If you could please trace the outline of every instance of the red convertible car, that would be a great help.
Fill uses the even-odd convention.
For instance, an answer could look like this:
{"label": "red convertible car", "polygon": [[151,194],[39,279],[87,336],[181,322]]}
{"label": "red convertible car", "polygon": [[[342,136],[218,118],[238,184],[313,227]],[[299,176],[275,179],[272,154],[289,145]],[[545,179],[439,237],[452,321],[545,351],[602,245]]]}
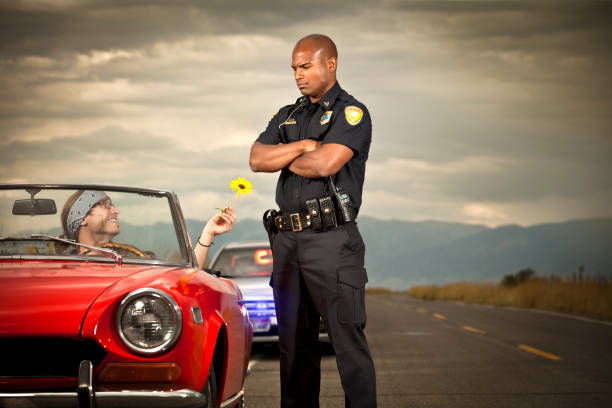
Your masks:
{"label": "red convertible car", "polygon": [[243,389],[251,348],[253,329],[239,289],[233,282],[199,269],[176,195],[167,191],[112,186],[0,184],[0,407],[24,406],[125,407],[241,407],[244,403]]}

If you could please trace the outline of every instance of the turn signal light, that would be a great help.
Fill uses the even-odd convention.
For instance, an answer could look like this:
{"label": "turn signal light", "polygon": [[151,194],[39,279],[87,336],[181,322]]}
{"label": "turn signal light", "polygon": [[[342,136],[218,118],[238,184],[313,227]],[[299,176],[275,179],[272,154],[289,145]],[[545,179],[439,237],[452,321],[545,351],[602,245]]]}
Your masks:
{"label": "turn signal light", "polygon": [[174,381],[180,376],[181,370],[179,365],[175,363],[111,363],[106,366],[98,378],[99,382],[128,382],[132,383],[139,382],[170,382]]}

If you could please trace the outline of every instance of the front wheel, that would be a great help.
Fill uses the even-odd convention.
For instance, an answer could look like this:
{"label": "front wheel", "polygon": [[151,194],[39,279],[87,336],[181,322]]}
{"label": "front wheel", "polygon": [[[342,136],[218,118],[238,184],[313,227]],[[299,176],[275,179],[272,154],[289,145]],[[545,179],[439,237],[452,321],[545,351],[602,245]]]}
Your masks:
{"label": "front wheel", "polygon": [[214,368],[214,364],[211,362],[209,373],[206,381],[204,387],[203,392],[207,397],[207,408],[218,408],[218,403],[217,388],[216,377]]}

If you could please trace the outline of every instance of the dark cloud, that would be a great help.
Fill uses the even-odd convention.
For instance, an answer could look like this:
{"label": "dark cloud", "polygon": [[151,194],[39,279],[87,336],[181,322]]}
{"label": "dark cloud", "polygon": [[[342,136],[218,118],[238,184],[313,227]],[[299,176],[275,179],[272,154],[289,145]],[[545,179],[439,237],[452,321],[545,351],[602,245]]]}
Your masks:
{"label": "dark cloud", "polygon": [[[215,151],[195,153],[179,146],[173,140],[143,132],[132,132],[116,127],[109,127],[86,135],[56,139],[49,141],[16,141],[3,145],[0,157],[0,168],[4,178],[26,178],[32,180],[41,177],[62,178],[67,177],[71,180],[104,178],[106,171],[120,165],[124,167],[124,171],[112,175],[112,181],[120,184],[131,183],[140,185],[143,179],[163,178],[163,171],[169,171],[186,174],[192,173],[223,172],[244,164],[248,153],[247,149],[223,148]],[[64,174],[48,173],[53,168],[74,169]],[[205,187],[214,189],[218,186],[211,180]],[[200,179],[206,181],[206,176]]]}
{"label": "dark cloud", "polygon": [[219,35],[278,31],[298,21],[308,19],[312,20],[341,11],[346,18],[352,16],[359,8],[346,6],[340,3],[320,1],[299,2],[271,1],[253,4],[236,1],[146,1],[86,1],[59,6],[52,4],[31,6],[8,0],[0,3],[3,42],[0,48],[0,55],[45,55],[64,52],[85,52],[91,49],[140,48],[158,41],[176,41],[189,36],[212,34]]}
{"label": "dark cloud", "polygon": [[[580,197],[587,203],[611,195],[612,151],[612,47],[611,2],[391,1],[346,3],[318,1],[303,2],[269,1],[255,4],[229,1],[20,1],[0,0],[0,134],[0,167],[4,179],[84,181],[159,186],[186,191],[219,190],[219,180],[248,171],[248,146],[276,110],[297,97],[289,64],[291,45],[301,36],[314,31],[332,34],[340,49],[340,84],[368,106],[375,123],[370,164],[378,171],[368,174],[367,188],[400,194],[405,201],[418,194],[420,201],[414,208],[451,206],[454,201],[531,202],[547,196]],[[257,181],[271,198],[275,177],[267,175]],[[386,174],[381,164],[396,160],[409,165],[393,165],[398,174]]]}
{"label": "dark cloud", "polygon": [[[550,196],[563,197],[586,197],[599,193],[604,190],[606,185],[612,185],[612,169],[607,165],[594,165],[586,166],[582,163],[570,162],[553,162],[543,159],[538,161],[522,160],[506,167],[497,172],[475,174],[458,174],[439,180],[440,184],[438,188],[450,197],[455,197],[468,200],[501,202],[528,201]],[[609,195],[612,200],[612,194]]]}

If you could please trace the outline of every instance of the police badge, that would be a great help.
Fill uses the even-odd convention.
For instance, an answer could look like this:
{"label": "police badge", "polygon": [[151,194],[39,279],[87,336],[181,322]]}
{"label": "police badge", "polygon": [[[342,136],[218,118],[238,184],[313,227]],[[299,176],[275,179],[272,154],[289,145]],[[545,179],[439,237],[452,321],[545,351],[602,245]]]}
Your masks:
{"label": "police badge", "polygon": [[333,111],[326,111],[320,120],[320,124],[323,125],[327,124],[330,120]]}

